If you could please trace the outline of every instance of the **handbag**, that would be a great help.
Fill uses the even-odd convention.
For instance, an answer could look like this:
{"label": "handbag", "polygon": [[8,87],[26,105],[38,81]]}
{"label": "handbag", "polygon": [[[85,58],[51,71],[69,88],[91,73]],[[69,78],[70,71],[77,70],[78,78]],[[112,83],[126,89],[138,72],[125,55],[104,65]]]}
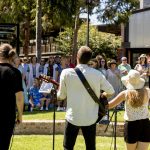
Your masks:
{"label": "handbag", "polygon": [[103,117],[104,116],[105,116],[107,112],[108,107],[108,103],[107,99],[104,95],[100,94],[100,98],[97,97],[95,93],[91,87],[83,74],[80,70],[80,69],[76,67],[75,69],[74,69],[78,76],[81,81],[89,94],[95,102],[99,104],[98,117],[97,121],[95,122],[98,123]]}

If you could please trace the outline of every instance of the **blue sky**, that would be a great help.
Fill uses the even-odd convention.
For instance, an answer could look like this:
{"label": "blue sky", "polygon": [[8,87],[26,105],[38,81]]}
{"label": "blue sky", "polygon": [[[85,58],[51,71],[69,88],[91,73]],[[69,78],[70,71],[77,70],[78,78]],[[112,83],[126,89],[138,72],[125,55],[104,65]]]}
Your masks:
{"label": "blue sky", "polygon": [[[91,15],[90,18],[90,23],[94,25],[103,24],[101,22],[97,20],[97,15],[95,14],[93,15]],[[85,13],[83,14],[82,15],[81,13],[80,18],[87,18],[87,14]]]}
{"label": "blue sky", "polygon": [[[90,16],[90,23],[94,25],[102,24],[103,23],[97,20],[97,15],[95,14],[91,15]],[[80,18],[87,18],[87,13],[82,13],[81,15],[80,13]],[[95,11],[94,9],[93,12]]]}

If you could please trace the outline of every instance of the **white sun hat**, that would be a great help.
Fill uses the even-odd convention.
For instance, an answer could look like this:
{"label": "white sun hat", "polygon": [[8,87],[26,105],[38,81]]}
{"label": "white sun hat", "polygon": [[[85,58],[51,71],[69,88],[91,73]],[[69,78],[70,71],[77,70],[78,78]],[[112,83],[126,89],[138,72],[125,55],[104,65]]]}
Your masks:
{"label": "white sun hat", "polygon": [[121,80],[124,85],[127,89],[133,90],[138,89],[142,89],[143,88],[145,84],[145,80],[142,78],[141,77],[139,72],[135,70],[131,69],[128,74],[128,75],[122,77]]}

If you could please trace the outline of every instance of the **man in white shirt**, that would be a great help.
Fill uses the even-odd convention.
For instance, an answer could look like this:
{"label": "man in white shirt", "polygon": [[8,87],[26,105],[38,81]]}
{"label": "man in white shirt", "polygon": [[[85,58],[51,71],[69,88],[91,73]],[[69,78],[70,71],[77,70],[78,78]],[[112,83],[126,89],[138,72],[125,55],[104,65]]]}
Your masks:
{"label": "man in white shirt", "polygon": [[[99,107],[97,103],[95,103],[83,85],[73,68],[68,68],[70,69],[64,69],[61,74],[60,79],[60,86],[57,94],[58,100],[62,100],[67,98],[66,119],[66,124],[64,138],[64,150],[73,150],[78,133],[80,128],[81,128],[85,140],[86,146],[86,150],[95,150],[96,127],[96,122],[98,118],[98,109]],[[97,96],[99,97],[100,96],[100,92],[101,90],[105,91],[104,94],[106,96],[110,95],[110,96],[114,93],[114,89],[101,73],[97,70],[87,66],[88,61],[91,59],[92,53],[91,49],[90,48],[86,46],[82,46],[79,50],[77,54],[77,66],[81,71],[82,72]]]}

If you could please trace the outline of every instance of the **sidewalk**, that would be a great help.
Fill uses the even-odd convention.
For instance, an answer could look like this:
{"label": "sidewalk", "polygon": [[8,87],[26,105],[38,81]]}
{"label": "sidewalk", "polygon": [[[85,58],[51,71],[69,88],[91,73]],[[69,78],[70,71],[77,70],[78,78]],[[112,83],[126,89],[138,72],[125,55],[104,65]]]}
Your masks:
{"label": "sidewalk", "polygon": [[[46,135],[53,134],[53,120],[25,120],[27,121],[23,121],[23,123],[15,128],[15,134],[22,135],[36,134],[41,135]],[[96,132],[97,136],[113,136],[113,132],[114,126],[112,122],[111,122],[108,128],[106,133],[104,133],[105,128],[106,130],[106,125],[101,124],[97,124],[97,128]],[[64,132],[65,120],[56,120],[55,123],[55,134],[64,134]],[[124,127],[123,123],[118,122],[117,125],[117,136],[123,136]],[[81,134],[81,133],[82,132],[78,133]]]}

